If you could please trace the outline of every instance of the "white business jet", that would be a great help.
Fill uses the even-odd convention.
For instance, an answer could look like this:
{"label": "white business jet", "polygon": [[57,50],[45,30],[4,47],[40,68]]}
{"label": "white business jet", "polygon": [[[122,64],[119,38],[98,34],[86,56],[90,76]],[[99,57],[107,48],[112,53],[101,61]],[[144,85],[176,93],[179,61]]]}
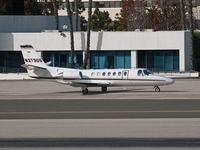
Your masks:
{"label": "white business jet", "polygon": [[75,69],[55,67],[50,66],[46,64],[33,48],[31,45],[21,45],[22,52],[24,59],[25,64],[22,65],[22,67],[26,68],[30,77],[42,79],[56,79],[56,81],[63,84],[67,84],[76,87],[81,87],[83,95],[88,93],[88,87],[101,87],[102,92],[107,92],[107,87],[122,86],[153,86],[156,92],[160,92],[159,86],[169,85],[174,83],[174,80],[167,77],[161,76],[156,75],[146,69],[136,68],[138,69],[81,69]]}

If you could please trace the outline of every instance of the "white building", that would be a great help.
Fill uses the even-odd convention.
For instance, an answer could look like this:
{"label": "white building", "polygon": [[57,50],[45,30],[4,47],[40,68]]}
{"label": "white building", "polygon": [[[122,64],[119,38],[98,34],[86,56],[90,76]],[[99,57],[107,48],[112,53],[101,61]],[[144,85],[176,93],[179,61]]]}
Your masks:
{"label": "white building", "polygon": [[[189,33],[182,31],[168,31],[164,32],[91,32],[91,39],[90,68],[120,68],[143,67],[148,68],[154,71],[159,72],[172,72],[185,71],[189,70],[190,55],[189,50],[190,43],[189,42]],[[69,66],[70,58],[70,36],[68,32],[59,33],[51,32],[39,32],[37,33],[0,33],[0,66],[5,70],[6,68],[19,67],[23,62],[20,50],[20,45],[27,44],[31,44],[41,55],[45,61],[51,60],[53,66],[58,66],[65,67]],[[83,54],[86,48],[86,41],[87,37],[85,32],[75,32],[75,50],[76,48],[75,59],[76,67],[81,67],[82,62],[83,58]]]}

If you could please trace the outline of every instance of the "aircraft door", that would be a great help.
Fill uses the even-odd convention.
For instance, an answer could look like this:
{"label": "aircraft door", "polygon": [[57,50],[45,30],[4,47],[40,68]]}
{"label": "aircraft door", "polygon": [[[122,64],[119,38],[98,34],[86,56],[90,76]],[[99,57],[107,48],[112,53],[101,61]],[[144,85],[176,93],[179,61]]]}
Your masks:
{"label": "aircraft door", "polygon": [[129,71],[128,70],[124,70],[122,73],[123,80],[124,79],[128,79],[128,75]]}

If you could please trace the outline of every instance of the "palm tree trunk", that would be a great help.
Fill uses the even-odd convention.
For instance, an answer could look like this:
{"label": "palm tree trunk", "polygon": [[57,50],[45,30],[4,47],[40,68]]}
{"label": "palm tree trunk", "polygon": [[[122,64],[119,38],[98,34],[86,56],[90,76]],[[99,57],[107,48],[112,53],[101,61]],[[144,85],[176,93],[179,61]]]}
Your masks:
{"label": "palm tree trunk", "polygon": [[89,0],[88,15],[88,25],[87,29],[88,27],[87,32],[87,46],[84,59],[83,65],[83,69],[86,69],[88,64],[89,55],[90,49],[90,36],[91,26],[91,22],[92,8],[92,0]]}
{"label": "palm tree trunk", "polygon": [[47,0],[45,0],[44,3],[44,14],[47,15],[48,15],[47,4]]}
{"label": "palm tree trunk", "polygon": [[193,70],[194,68],[193,52],[193,48],[194,36],[194,31],[193,16],[193,7],[192,0],[189,0],[189,10],[190,20],[189,18],[190,22],[190,70]]}
{"label": "palm tree trunk", "polygon": [[184,0],[180,0],[180,7],[181,11],[180,9],[181,13],[181,22],[182,30],[183,30],[187,29],[185,27],[185,9]]}
{"label": "palm tree trunk", "polygon": [[73,68],[74,68],[74,41],[73,30],[72,19],[72,15],[70,5],[69,0],[66,0],[66,4],[67,8],[68,18],[70,30],[70,34],[71,46],[71,58],[70,67]]}
{"label": "palm tree trunk", "polygon": [[78,31],[78,10],[79,0],[75,0],[75,31]]}
{"label": "palm tree trunk", "polygon": [[56,22],[56,30],[60,29],[59,28],[59,20],[58,15],[57,2],[56,0],[52,0],[54,12],[54,14]]}

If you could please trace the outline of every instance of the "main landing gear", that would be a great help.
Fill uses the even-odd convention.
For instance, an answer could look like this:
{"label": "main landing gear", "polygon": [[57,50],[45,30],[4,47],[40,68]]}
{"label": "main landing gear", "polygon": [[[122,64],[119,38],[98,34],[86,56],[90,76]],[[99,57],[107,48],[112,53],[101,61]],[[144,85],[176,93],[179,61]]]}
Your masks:
{"label": "main landing gear", "polygon": [[82,88],[82,93],[83,95],[88,94],[88,88]]}
{"label": "main landing gear", "polygon": [[155,93],[156,92],[160,92],[160,88],[158,86],[154,86]]}
{"label": "main landing gear", "polygon": [[106,93],[107,91],[107,87],[103,87],[101,88],[103,93]]}
{"label": "main landing gear", "polygon": [[[82,94],[84,95],[88,94],[88,88],[82,88]],[[107,87],[103,86],[104,87],[101,87],[102,92],[105,93],[107,92]]]}

